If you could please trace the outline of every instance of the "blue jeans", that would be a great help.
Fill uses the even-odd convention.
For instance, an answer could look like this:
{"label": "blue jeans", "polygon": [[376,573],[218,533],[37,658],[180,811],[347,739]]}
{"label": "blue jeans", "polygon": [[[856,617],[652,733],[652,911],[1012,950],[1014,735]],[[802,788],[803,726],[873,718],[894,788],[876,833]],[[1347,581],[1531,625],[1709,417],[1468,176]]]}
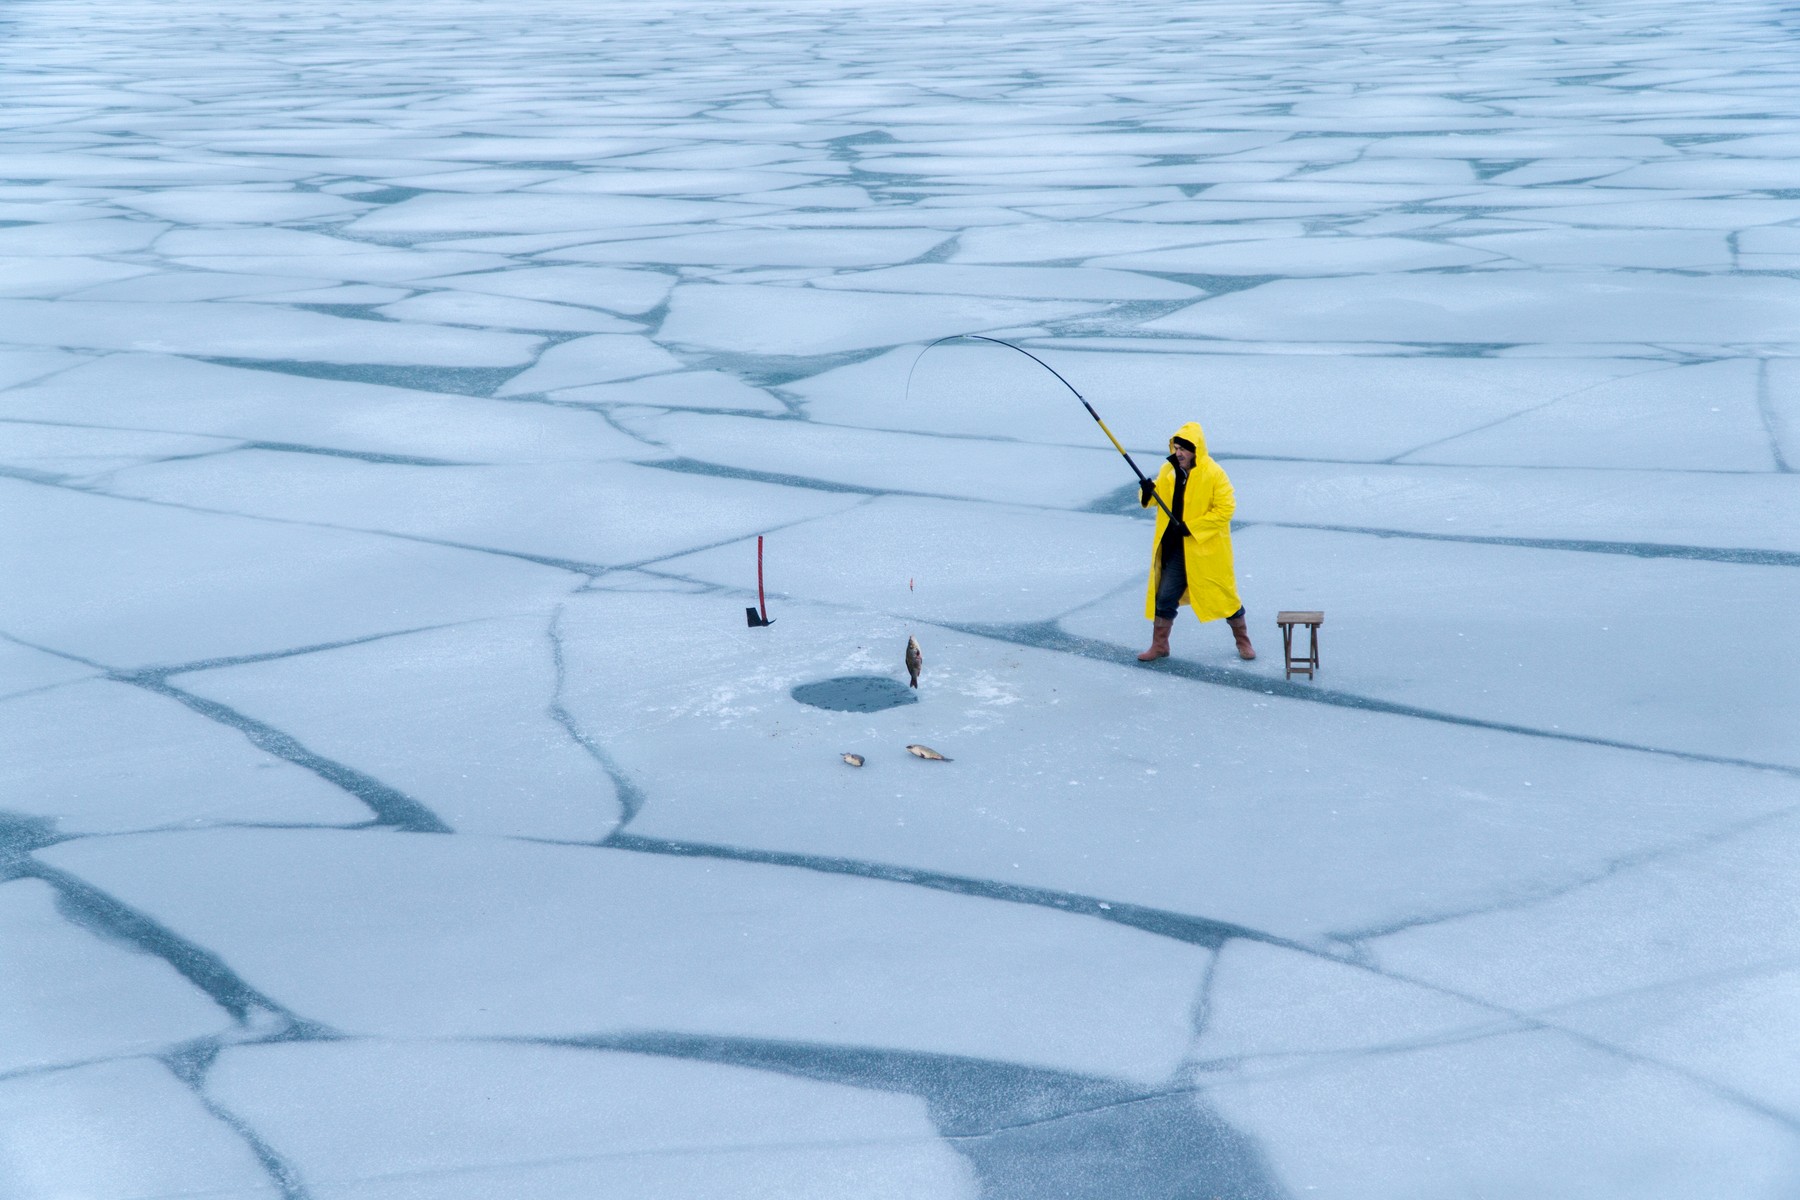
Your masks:
{"label": "blue jeans", "polygon": [[1158,618],[1171,619],[1176,616],[1181,596],[1186,589],[1187,577],[1184,554],[1176,553],[1163,559],[1156,597],[1155,613]]}

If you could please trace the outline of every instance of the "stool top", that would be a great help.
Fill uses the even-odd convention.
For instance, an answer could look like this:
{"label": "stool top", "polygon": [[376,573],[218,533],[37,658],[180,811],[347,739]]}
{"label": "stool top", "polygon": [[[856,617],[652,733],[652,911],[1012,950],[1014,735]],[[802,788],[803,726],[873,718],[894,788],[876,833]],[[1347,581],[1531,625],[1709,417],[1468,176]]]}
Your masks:
{"label": "stool top", "polygon": [[1280,611],[1276,618],[1278,624],[1295,624],[1318,625],[1322,624],[1324,613],[1320,611]]}

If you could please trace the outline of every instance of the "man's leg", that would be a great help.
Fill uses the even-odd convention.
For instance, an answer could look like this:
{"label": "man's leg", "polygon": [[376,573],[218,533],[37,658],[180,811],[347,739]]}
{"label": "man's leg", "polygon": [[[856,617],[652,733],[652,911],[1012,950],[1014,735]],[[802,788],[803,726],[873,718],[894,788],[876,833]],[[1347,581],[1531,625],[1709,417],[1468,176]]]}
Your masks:
{"label": "man's leg", "polygon": [[1240,659],[1248,661],[1255,659],[1256,655],[1248,634],[1244,608],[1241,605],[1236,613],[1227,618],[1228,623],[1234,636]]}
{"label": "man's leg", "polygon": [[1184,558],[1179,553],[1163,560],[1157,593],[1152,643],[1148,649],[1137,656],[1140,661],[1152,661],[1170,655],[1169,638],[1178,609],[1180,597],[1186,588],[1186,572]]}

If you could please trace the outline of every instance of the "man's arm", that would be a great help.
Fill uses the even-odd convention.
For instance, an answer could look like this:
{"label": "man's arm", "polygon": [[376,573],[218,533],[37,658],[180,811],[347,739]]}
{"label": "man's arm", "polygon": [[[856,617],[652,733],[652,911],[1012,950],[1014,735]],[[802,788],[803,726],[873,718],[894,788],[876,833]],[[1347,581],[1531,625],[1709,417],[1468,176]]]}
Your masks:
{"label": "man's arm", "polygon": [[1154,480],[1148,479],[1140,479],[1140,507],[1148,508],[1155,504],[1156,487],[1161,481],[1164,473],[1168,473],[1171,469],[1165,465]]}

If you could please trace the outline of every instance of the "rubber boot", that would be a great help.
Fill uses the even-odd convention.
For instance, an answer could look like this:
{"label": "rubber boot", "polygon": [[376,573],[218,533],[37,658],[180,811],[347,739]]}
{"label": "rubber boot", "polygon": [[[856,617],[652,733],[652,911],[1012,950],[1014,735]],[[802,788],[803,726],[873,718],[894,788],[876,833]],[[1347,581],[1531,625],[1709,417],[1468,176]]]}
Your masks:
{"label": "rubber boot", "polygon": [[1256,659],[1256,654],[1249,637],[1245,616],[1239,616],[1228,618],[1228,623],[1233,634],[1240,659],[1248,661]]}
{"label": "rubber boot", "polygon": [[1138,661],[1148,662],[1169,656],[1170,652],[1169,639],[1174,622],[1172,618],[1159,618],[1153,620],[1153,638],[1149,648],[1137,656]]}

